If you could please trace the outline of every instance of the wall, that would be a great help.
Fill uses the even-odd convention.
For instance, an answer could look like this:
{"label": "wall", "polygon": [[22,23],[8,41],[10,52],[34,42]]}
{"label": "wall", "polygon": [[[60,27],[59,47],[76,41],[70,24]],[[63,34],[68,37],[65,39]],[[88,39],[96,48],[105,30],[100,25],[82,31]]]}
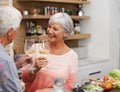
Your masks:
{"label": "wall", "polygon": [[91,58],[97,57],[102,59],[109,59],[110,63],[109,62],[111,69],[115,68],[119,68],[120,66],[119,61],[120,63],[120,57],[119,59],[120,53],[120,0],[90,0],[91,2],[90,4],[85,6],[84,9],[86,15],[90,15],[91,17],[91,19],[86,21],[82,21],[81,24],[81,32],[86,33],[91,33],[92,36],[91,39],[90,39],[86,41],[80,41],[79,43],[80,45],[84,43],[82,42],[86,42],[83,44],[87,44],[88,48],[88,57]]}
{"label": "wall", "polygon": [[82,21],[81,24],[81,32],[86,33],[91,33],[92,37],[87,41],[88,43],[88,56],[91,57],[95,57],[106,58],[104,59],[109,58],[109,37],[108,22],[108,0],[91,0],[91,3],[88,5],[87,5],[84,7],[85,15],[90,15],[91,17],[91,19],[87,21]]}
{"label": "wall", "polygon": [[120,0],[110,0],[109,5],[109,17],[110,15],[109,21],[109,25],[110,39],[110,55],[111,67],[114,68],[120,68]]}

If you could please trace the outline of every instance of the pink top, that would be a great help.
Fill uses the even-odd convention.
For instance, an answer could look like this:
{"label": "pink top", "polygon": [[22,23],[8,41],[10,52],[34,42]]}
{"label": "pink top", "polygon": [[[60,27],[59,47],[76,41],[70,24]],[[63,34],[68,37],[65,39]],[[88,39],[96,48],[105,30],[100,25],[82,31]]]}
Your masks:
{"label": "pink top", "polygon": [[23,92],[35,92],[35,90],[47,88],[53,88],[53,82],[56,78],[61,77],[66,81],[66,83],[64,87],[65,89],[72,90],[74,86],[76,80],[78,69],[78,58],[76,53],[71,49],[69,52],[63,55],[56,55],[50,54],[47,56],[48,60],[48,66],[47,64],[48,70],[46,67],[41,69],[36,75],[35,79],[33,80],[28,74],[28,70],[24,70],[22,73],[22,78],[25,83],[25,91]]}

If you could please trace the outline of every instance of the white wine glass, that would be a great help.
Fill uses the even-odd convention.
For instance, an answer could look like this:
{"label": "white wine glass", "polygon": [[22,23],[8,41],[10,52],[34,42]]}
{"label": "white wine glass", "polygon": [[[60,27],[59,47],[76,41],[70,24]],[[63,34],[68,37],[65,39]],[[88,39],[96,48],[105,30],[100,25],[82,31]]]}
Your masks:
{"label": "white wine glass", "polygon": [[[33,44],[34,46],[35,42],[34,39],[25,39],[24,51],[26,55],[27,55],[31,57],[33,57],[33,56],[36,52],[36,48],[34,48]],[[36,69],[31,66],[30,68],[31,70],[35,70]]]}
{"label": "white wine glass", "polygon": [[[41,40],[43,41],[39,41],[39,47],[38,51],[40,55],[40,57],[47,58],[47,56],[50,52],[50,49],[49,44],[47,40]],[[45,66],[48,68],[47,65],[48,61],[47,59]]]}
{"label": "white wine glass", "polygon": [[32,46],[33,46],[35,42],[34,43],[34,39],[25,39],[25,47],[24,48],[25,54],[29,55],[31,58],[36,52],[35,48],[32,48]]}

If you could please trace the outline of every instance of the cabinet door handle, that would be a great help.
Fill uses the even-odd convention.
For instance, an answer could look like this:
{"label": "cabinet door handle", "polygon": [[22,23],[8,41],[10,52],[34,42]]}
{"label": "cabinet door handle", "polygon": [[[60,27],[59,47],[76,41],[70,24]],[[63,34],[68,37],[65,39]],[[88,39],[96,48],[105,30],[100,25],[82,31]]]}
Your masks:
{"label": "cabinet door handle", "polygon": [[95,72],[89,73],[89,75],[93,75],[101,73],[101,71],[97,71]]}

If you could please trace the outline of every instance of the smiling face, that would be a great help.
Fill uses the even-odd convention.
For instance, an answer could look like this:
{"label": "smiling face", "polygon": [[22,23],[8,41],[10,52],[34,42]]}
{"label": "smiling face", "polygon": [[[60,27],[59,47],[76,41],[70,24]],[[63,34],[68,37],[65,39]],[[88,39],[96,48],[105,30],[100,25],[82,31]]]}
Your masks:
{"label": "smiling face", "polygon": [[59,41],[63,41],[64,39],[64,34],[65,34],[64,30],[60,24],[58,23],[51,23],[50,25],[49,23],[47,30],[48,36],[48,40],[54,42]]}

